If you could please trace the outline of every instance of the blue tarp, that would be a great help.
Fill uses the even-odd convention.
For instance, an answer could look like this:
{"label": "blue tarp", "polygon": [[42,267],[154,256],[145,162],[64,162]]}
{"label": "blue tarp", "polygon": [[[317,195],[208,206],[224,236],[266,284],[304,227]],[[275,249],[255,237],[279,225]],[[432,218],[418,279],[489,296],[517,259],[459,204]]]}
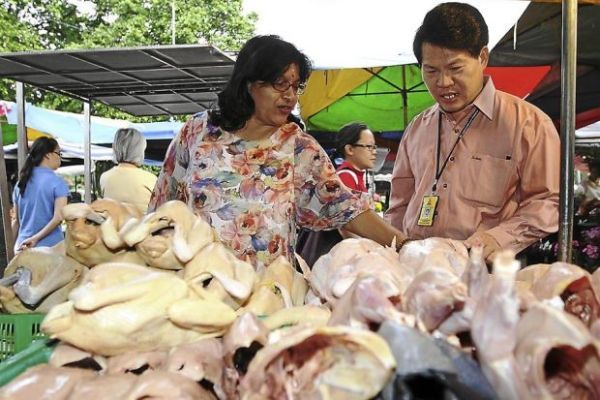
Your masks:
{"label": "blue tarp", "polygon": [[[49,134],[63,142],[74,144],[83,144],[85,128],[83,115],[46,109],[26,103],[25,114],[25,122],[26,126]],[[132,127],[141,131],[148,140],[171,140],[184,123],[178,122],[134,123],[124,120],[116,120],[92,116],[91,121],[91,143],[98,144],[108,144],[112,143],[116,130],[120,128]],[[9,124],[17,124],[17,108],[14,102],[2,102],[8,107],[7,120]]]}

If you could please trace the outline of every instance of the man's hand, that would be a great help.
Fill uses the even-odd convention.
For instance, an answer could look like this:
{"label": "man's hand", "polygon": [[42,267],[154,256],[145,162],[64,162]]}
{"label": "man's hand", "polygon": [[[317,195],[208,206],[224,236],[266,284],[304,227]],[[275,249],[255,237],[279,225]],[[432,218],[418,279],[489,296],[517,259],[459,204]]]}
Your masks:
{"label": "man's hand", "polygon": [[483,256],[487,263],[491,263],[496,254],[497,251],[500,250],[500,245],[493,236],[487,233],[483,232],[477,232],[464,241],[465,246],[470,249],[471,247],[479,245],[483,246]]}

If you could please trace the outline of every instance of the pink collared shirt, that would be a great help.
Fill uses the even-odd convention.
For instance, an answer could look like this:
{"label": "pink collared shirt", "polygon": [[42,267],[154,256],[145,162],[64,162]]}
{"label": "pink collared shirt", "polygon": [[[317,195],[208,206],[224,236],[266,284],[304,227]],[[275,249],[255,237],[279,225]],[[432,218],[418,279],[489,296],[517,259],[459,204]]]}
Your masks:
{"label": "pink collared shirt", "polygon": [[[386,220],[412,238],[442,237],[464,240],[483,230],[493,236],[501,246],[518,252],[537,240],[558,229],[558,214],[560,151],[559,136],[550,118],[535,106],[512,95],[496,90],[491,79],[487,77],[482,91],[459,121],[454,121],[440,109],[437,104],[417,116],[406,129],[399,147],[392,176],[390,206],[386,214]],[[424,196],[432,194],[436,163],[436,147],[438,139],[438,119],[442,117],[440,167],[475,107],[479,112],[451,155],[437,185],[438,202],[433,227],[418,226],[417,222]]]}

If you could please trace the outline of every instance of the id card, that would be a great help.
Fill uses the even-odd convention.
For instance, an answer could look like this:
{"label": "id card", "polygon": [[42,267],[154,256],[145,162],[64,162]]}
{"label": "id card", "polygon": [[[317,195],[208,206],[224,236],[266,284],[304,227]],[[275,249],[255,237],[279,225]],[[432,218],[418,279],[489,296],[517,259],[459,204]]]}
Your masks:
{"label": "id card", "polygon": [[434,195],[424,196],[420,213],[417,225],[420,226],[432,226],[436,207],[438,202],[439,197]]}

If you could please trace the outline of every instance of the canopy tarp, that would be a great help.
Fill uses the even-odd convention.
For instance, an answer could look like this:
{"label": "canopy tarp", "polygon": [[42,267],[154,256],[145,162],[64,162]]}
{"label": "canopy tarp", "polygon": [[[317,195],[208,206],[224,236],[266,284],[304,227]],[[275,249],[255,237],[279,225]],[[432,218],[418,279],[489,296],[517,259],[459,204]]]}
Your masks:
{"label": "canopy tarp", "polygon": [[[415,65],[401,65],[397,66],[386,67],[377,72],[371,69],[363,69],[371,77],[348,92],[336,101],[311,115],[306,112],[304,106],[306,98],[301,99],[301,111],[303,119],[307,122],[307,130],[326,131],[338,131],[341,126],[352,121],[362,121],[368,124],[373,131],[401,131],[412,118],[424,109],[434,103],[421,79],[420,69]],[[309,99],[312,93],[329,93],[329,86],[336,86],[336,82],[324,80],[318,83],[322,85],[308,86],[306,95]],[[337,79],[343,79],[344,72],[337,70]]]}
{"label": "canopy tarp", "polygon": [[[553,4],[531,3],[516,24],[516,29],[509,31],[491,52],[490,64],[496,66],[552,66],[552,69],[526,99],[542,109],[556,121],[560,120],[561,82],[560,72],[562,8],[562,4]],[[576,96],[577,128],[600,119],[600,47],[599,43],[600,33],[600,5],[580,4],[578,8],[577,25],[577,83]]]}
{"label": "canopy tarp", "polygon": [[[82,144],[84,136],[84,118],[82,114],[78,114],[51,110],[29,104],[26,104],[25,115],[25,120],[28,131],[28,140],[35,140],[35,133],[32,129],[48,134],[66,143],[77,144]],[[181,127],[182,122],[174,122],[134,123],[124,120],[118,120],[91,116],[91,143],[100,144],[108,144],[112,143],[116,130],[120,128],[134,127],[144,134],[147,140],[170,140]],[[6,118],[9,124],[17,124],[17,108],[14,102],[2,102],[7,108]]]}
{"label": "canopy tarp", "polygon": [[[435,103],[423,82],[420,69],[416,64],[385,67],[381,69],[350,69],[319,71],[313,72],[309,80],[306,93],[300,97],[301,113],[309,131],[336,132],[345,124],[354,121],[361,121],[367,124],[372,130],[380,132],[402,132],[406,126],[415,116]],[[492,76],[496,88],[520,97],[528,95],[550,70],[550,66],[532,67],[494,67],[486,69],[485,73]]]}

